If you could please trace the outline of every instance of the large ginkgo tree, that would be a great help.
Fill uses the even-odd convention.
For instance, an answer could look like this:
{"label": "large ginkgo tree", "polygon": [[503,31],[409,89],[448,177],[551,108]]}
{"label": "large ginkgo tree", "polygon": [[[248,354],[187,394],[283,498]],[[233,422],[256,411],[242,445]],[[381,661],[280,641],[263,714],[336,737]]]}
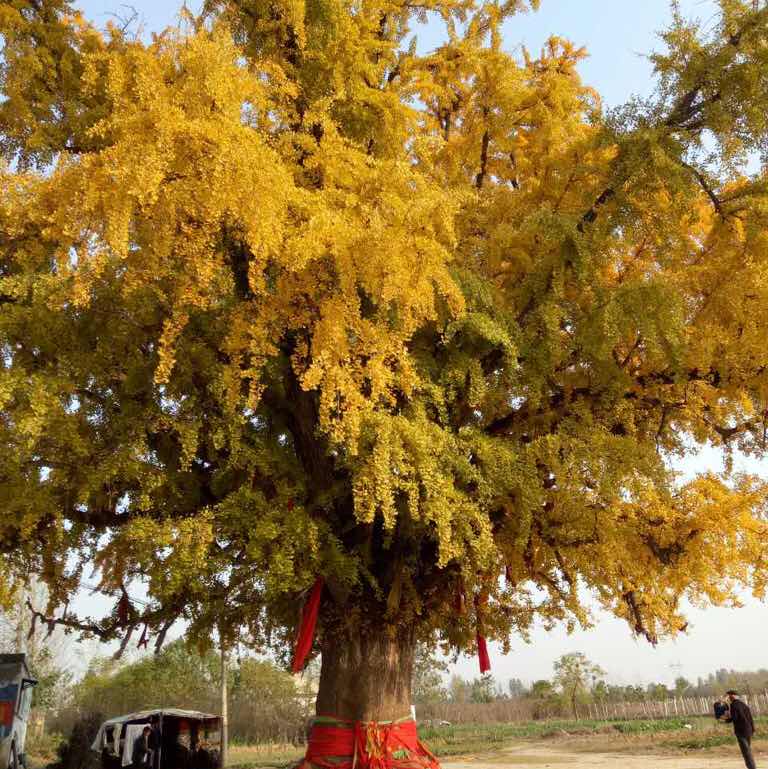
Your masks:
{"label": "large ginkgo tree", "polygon": [[[539,52],[508,53],[516,13],[531,9],[521,0],[208,0],[201,12],[149,41],[117,26],[99,32],[62,0],[4,0],[0,6],[0,151],[0,591],[11,592],[16,574],[36,572],[48,583],[51,601],[34,615],[109,640],[160,644],[175,619],[203,642],[215,635],[278,651],[287,662],[311,587],[320,600],[315,649],[323,654],[318,713],[353,720],[391,720],[408,714],[414,645],[425,640],[472,653],[485,641],[524,638],[533,622],[577,624],[593,599],[651,642],[686,629],[680,602],[729,604],[743,585],[761,597],[766,581],[766,488],[755,478],[704,473],[684,481],[671,468],[705,444],[760,455],[768,427],[768,176],[768,8],[764,1],[720,0],[720,17],[701,28],[673,11],[653,63],[658,85],[653,97],[609,112],[576,72],[584,51],[555,37]],[[119,598],[110,617],[78,617],[68,602],[83,582],[93,580]],[[444,45],[423,54],[411,38],[424,19],[447,30]]]}

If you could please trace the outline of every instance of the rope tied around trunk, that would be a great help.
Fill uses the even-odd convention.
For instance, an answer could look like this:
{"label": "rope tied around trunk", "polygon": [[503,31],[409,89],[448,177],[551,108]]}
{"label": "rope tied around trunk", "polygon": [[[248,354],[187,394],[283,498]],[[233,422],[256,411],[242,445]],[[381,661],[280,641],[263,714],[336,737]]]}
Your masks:
{"label": "rope tied around trunk", "polygon": [[410,718],[389,722],[363,721],[350,721],[326,717],[318,717],[313,724],[305,757],[297,769],[439,769],[439,763],[433,754],[419,741],[415,721]]}

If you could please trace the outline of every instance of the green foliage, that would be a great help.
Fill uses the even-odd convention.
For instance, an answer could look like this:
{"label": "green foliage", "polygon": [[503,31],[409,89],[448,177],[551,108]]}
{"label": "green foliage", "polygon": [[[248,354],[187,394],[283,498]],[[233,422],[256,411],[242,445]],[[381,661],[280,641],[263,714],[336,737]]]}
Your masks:
{"label": "green foliage", "polygon": [[413,670],[412,693],[413,702],[417,704],[432,704],[445,701],[449,698],[444,681],[444,676],[448,670],[448,666],[445,661],[437,657],[430,645],[422,643],[417,645]]}
{"label": "green foliage", "polygon": [[[73,701],[75,708],[82,713],[103,712],[110,716],[164,706],[185,708],[220,713],[220,657],[212,652],[200,652],[180,638],[168,645],[157,655],[146,656],[132,662],[120,663],[108,658],[94,661],[85,676],[73,688]],[[303,735],[311,704],[302,697],[293,677],[270,661],[246,657],[238,660],[232,660],[228,666],[228,688],[230,715],[230,737],[237,741],[254,741],[275,739],[278,734],[294,739]]]}
{"label": "green foliage", "polygon": [[667,685],[659,683],[650,683],[647,687],[647,698],[653,700],[665,700],[670,698],[672,694]]}
{"label": "green foliage", "polygon": [[477,704],[490,703],[506,697],[506,696],[490,673],[467,681],[456,674],[451,677],[448,688],[448,701],[458,704],[471,703]]}
{"label": "green foliage", "polygon": [[699,736],[695,736],[684,740],[676,741],[675,746],[681,749],[688,750],[704,750],[710,748],[729,744],[733,744],[734,740],[733,734],[728,733],[726,734],[710,734]]}
{"label": "green foliage", "polygon": [[641,719],[619,722],[613,722],[613,727],[619,732],[623,734],[634,734],[649,733],[653,734],[661,732],[670,731],[684,728],[685,723],[690,723],[690,719],[680,718],[666,718],[660,719],[645,720]]}
{"label": "green foliage", "polygon": [[547,698],[555,695],[556,694],[554,686],[549,680],[541,679],[540,680],[534,681],[529,692],[529,696],[536,698]]}
{"label": "green foliage", "polygon": [[684,722],[680,719],[633,720],[627,721],[578,720],[552,720],[513,724],[465,724],[448,726],[420,727],[419,735],[437,755],[446,756],[478,752],[485,753],[513,740],[528,739],[544,739],[565,734],[575,734],[582,735],[602,733],[608,728],[622,734],[663,734],[680,730]]}
{"label": "green foliage", "polygon": [[30,665],[32,673],[36,678],[38,683],[34,690],[33,703],[35,708],[51,710],[59,708],[68,701],[73,681],[73,676],[68,667],[61,659],[57,659],[49,648],[45,647],[30,656]]}
{"label": "green foliage", "polygon": [[105,716],[98,711],[86,714],[76,721],[69,737],[60,744],[57,750],[57,759],[50,767],[50,769],[98,769],[100,762],[99,754],[94,752],[91,747]]}
{"label": "green foliage", "polygon": [[454,674],[451,677],[448,688],[449,698],[451,702],[458,703],[465,703],[470,701],[471,686],[468,682],[458,675]]}
{"label": "green foliage", "polygon": [[580,701],[585,701],[600,676],[604,675],[604,671],[598,666],[588,660],[585,654],[577,652],[562,655],[554,664],[554,683],[571,707],[574,718],[578,718],[577,705]]}
{"label": "green foliage", "polygon": [[[84,712],[106,712],[113,716],[129,712],[167,706],[196,709],[204,702],[209,707],[216,702],[215,695],[220,678],[218,657],[212,651],[202,656],[186,645],[183,640],[178,640],[164,648],[159,655],[147,656],[128,664],[121,664],[109,658],[94,661],[81,681],[74,688],[74,704]],[[234,684],[234,671],[229,675]]]}
{"label": "green foliage", "polygon": [[763,692],[768,690],[768,669],[748,670],[740,671],[723,668],[709,674],[706,678],[699,678],[695,691],[698,696],[720,696],[729,689],[733,689],[747,693],[754,692]]}
{"label": "green foliage", "polygon": [[499,697],[499,693],[492,675],[486,674],[481,677],[474,679],[471,684],[470,695],[470,701],[474,703],[489,703],[494,701]]}

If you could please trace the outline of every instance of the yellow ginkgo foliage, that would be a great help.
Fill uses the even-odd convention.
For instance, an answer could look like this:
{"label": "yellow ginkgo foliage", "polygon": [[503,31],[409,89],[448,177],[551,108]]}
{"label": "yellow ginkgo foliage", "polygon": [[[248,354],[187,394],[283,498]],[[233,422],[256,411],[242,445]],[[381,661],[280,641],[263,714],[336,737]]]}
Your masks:
{"label": "yellow ginkgo foliage", "polygon": [[[539,3],[468,0],[208,0],[199,16],[145,42],[116,27],[98,32],[65,0],[6,0],[0,6],[0,481],[0,598],[7,597],[17,575],[34,570],[47,581],[51,599],[39,616],[126,646],[134,630],[161,643],[170,624],[181,619],[202,644],[215,633],[289,656],[308,587],[324,578],[316,649],[324,653],[318,712],[353,719],[391,719],[407,715],[414,643],[426,639],[472,652],[479,634],[502,642],[527,635],[532,623],[589,623],[585,599],[592,596],[652,642],[685,629],[680,602],[733,604],[744,585],[762,597],[766,576],[766,487],[754,477],[702,474],[684,482],[671,468],[704,444],[761,455],[768,426],[768,177],[753,170],[768,151],[768,9],[763,1],[720,0],[721,20],[706,30],[675,16],[654,61],[659,85],[654,97],[608,113],[576,72],[584,52],[563,38],[551,38],[541,53],[508,54],[500,33],[506,19]],[[110,617],[85,619],[68,612],[68,601],[94,568],[102,589],[118,595],[143,587],[151,602],[145,607],[118,600]],[[446,43],[424,55],[410,38],[427,17],[446,28]]]}

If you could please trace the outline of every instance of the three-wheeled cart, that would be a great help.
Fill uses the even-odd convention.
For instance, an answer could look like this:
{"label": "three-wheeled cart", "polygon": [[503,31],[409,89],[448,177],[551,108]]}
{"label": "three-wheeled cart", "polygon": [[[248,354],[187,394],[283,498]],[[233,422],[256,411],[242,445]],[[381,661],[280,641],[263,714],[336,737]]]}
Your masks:
{"label": "three-wheeled cart", "polygon": [[22,766],[26,767],[25,746],[27,727],[32,701],[32,691],[37,682],[31,677],[25,654],[0,654],[0,769],[18,769]]}
{"label": "three-wheeled cart", "polygon": [[[102,724],[91,748],[100,754],[102,769],[122,769],[126,767],[135,767],[143,769],[219,769],[221,753],[221,718],[215,715],[171,708],[137,712],[109,719]],[[151,730],[142,747],[137,747],[147,726]]]}

